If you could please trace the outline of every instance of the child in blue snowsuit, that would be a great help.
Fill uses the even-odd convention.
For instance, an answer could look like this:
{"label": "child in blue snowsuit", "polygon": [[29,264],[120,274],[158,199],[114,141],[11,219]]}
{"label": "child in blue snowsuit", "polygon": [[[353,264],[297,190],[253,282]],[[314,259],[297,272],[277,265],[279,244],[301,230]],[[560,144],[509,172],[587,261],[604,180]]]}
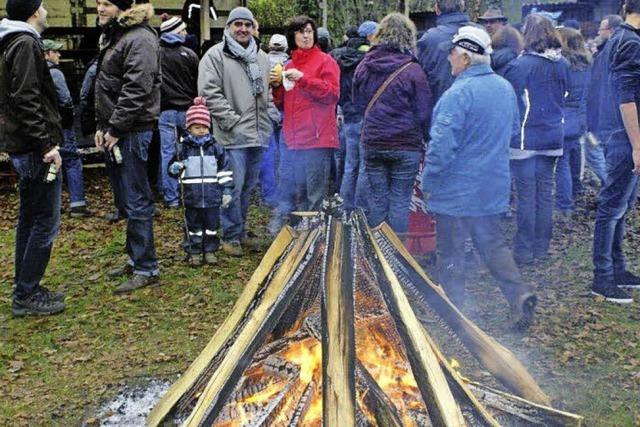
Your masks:
{"label": "child in blue snowsuit", "polygon": [[220,219],[220,209],[226,207],[231,202],[232,183],[233,177],[229,165],[229,160],[222,145],[218,144],[210,132],[211,120],[204,98],[199,97],[194,100],[194,105],[187,110],[186,119],[187,134],[181,140],[182,146],[177,155],[171,160],[168,170],[169,174],[177,178],[182,187],[186,221],[183,247],[187,253],[187,262],[193,266],[216,263],[215,253],[221,244],[218,235]]}

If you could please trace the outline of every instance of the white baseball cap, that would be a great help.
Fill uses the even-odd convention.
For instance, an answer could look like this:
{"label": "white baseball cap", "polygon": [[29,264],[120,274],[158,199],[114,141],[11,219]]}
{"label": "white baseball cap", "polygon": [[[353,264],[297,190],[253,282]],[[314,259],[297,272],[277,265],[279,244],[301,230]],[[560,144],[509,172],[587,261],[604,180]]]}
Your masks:
{"label": "white baseball cap", "polygon": [[273,34],[270,39],[269,42],[269,47],[276,47],[288,49],[288,44],[287,39],[284,35],[280,34]]}
{"label": "white baseball cap", "polygon": [[491,45],[491,39],[487,32],[482,28],[469,25],[461,27],[451,41],[444,42],[439,45],[440,50],[450,51],[453,47],[458,46],[471,52],[482,55],[487,54],[491,54],[493,51]]}

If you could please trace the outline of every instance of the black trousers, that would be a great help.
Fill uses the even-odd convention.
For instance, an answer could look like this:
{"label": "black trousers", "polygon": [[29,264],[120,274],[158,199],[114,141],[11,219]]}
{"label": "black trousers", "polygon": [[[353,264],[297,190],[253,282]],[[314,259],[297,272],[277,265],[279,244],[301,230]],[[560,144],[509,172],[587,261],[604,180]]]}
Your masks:
{"label": "black trousers", "polygon": [[220,240],[218,234],[218,230],[220,222],[220,211],[219,207],[203,208],[193,208],[187,207],[185,212],[187,224],[187,228],[183,245],[185,251],[189,254],[194,254],[208,253],[217,251],[220,245]]}

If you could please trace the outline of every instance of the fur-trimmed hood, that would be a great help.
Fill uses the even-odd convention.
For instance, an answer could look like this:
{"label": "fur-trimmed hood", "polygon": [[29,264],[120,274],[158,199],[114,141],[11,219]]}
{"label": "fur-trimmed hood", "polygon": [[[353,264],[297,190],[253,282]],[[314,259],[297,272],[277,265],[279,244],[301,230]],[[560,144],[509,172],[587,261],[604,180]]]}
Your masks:
{"label": "fur-trimmed hood", "polygon": [[127,28],[135,26],[150,21],[154,14],[154,9],[151,3],[145,3],[143,4],[137,4],[132,6],[132,7],[121,13],[117,20],[120,26]]}

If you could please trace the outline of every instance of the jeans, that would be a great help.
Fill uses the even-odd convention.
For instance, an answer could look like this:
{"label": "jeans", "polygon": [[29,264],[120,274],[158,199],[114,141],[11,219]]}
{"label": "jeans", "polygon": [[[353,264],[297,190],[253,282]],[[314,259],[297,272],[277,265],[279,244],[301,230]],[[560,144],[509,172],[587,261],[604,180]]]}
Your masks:
{"label": "jeans", "polygon": [[338,148],[334,150],[332,166],[332,177],[335,188],[335,192],[340,192],[344,177],[346,165],[346,150],[347,152],[346,143],[346,122],[343,125],[339,127],[339,142],[340,144]]}
{"label": "jeans", "polygon": [[455,302],[461,303],[464,298],[465,282],[465,244],[466,236],[470,235],[474,245],[486,265],[496,280],[505,298],[511,303],[516,301],[519,296],[532,292],[532,288],[522,281],[519,270],[515,264],[512,254],[504,242],[500,224],[500,215],[494,215],[474,217],[456,217],[445,215],[436,215],[438,262],[438,268],[439,280],[449,297]]}
{"label": "jeans", "polygon": [[161,190],[164,200],[167,205],[177,205],[179,201],[178,182],[176,178],[171,177],[168,173],[168,167],[171,160],[176,153],[176,138],[186,131],[185,129],[186,111],[166,110],[161,112],[158,125],[160,133],[161,146],[160,177],[159,181]]}
{"label": "jeans", "polygon": [[246,236],[246,223],[250,194],[257,185],[259,181],[259,175],[263,149],[262,147],[251,147],[249,148],[227,149],[231,169],[233,173],[233,181],[234,187],[232,193],[232,200],[228,207],[222,210],[221,216],[221,220],[223,228],[223,237],[226,242],[239,241]]}
{"label": "jeans", "polygon": [[582,186],[580,182],[581,156],[581,146],[578,138],[573,138],[564,140],[563,155],[558,159],[556,169],[556,193],[555,204],[557,209],[561,211],[569,211],[573,210],[573,203],[575,198],[582,190]]}
{"label": "jeans", "polygon": [[276,207],[278,202],[278,184],[279,152],[279,148],[282,137],[282,131],[278,127],[274,132],[269,139],[269,145],[264,151],[260,169],[261,196],[264,203],[272,207]]}
{"label": "jeans", "polygon": [[86,204],[83,180],[83,176],[82,161],[78,153],[75,132],[71,129],[64,129],[64,141],[60,148],[60,153],[63,161],[62,168],[65,175],[67,185],[70,197],[70,208],[85,206]]}
{"label": "jeans", "polygon": [[517,214],[517,230],[514,240],[514,256],[519,262],[530,263],[537,259],[544,260],[548,255],[548,251],[552,234],[552,221],[554,170],[557,158],[548,156],[539,155],[523,160],[515,160],[511,162],[515,181],[518,199]]}
{"label": "jeans", "polygon": [[607,180],[599,193],[595,224],[593,248],[594,280],[611,280],[614,276],[624,272],[626,267],[623,249],[623,243],[625,231],[625,216],[633,208],[636,197],[638,182],[638,178],[632,171],[634,166],[632,156],[632,147],[626,136],[619,136],[614,140],[610,140],[604,147],[607,170]]}
{"label": "jeans", "polygon": [[280,175],[281,179],[279,204],[277,209],[279,217],[284,217],[294,210],[307,211],[320,211],[322,200],[327,195],[334,149],[324,148],[300,150],[291,150],[283,143],[281,147],[281,160]]}
{"label": "jeans", "polygon": [[183,245],[185,251],[189,254],[211,253],[218,250],[220,243],[218,234],[220,211],[218,207],[204,208],[195,208],[187,207],[185,213],[187,228]]}
{"label": "jeans", "polygon": [[600,181],[603,186],[606,181],[607,175],[606,165],[603,146],[603,141],[599,138],[600,142],[601,143],[595,146],[591,145],[588,141],[584,144],[585,154],[586,163],[590,168],[596,175]]}
{"label": "jeans", "polygon": [[345,123],[343,126],[344,138],[346,151],[344,172],[340,189],[340,194],[344,202],[344,210],[351,211],[357,208],[362,208],[367,213],[367,206],[366,199],[369,194],[368,187],[368,181],[365,174],[365,169],[364,160],[361,159],[360,141],[361,129],[361,122],[356,123]]}
{"label": "jeans", "polygon": [[15,289],[14,294],[16,298],[23,299],[38,291],[39,285],[44,274],[50,258],[54,239],[59,229],[60,221],[61,191],[61,174],[52,183],[45,183],[44,179],[50,165],[42,162],[40,153],[33,152],[24,154],[10,156],[11,160],[19,179],[19,205],[18,222],[16,228],[15,255]]}
{"label": "jeans", "polygon": [[110,170],[114,185],[114,194],[118,195],[118,208],[123,210],[127,218],[126,243],[126,251],[134,267],[134,273],[147,276],[154,276],[159,274],[154,241],[153,228],[153,213],[154,209],[151,188],[149,184],[147,170],[148,151],[153,131],[132,132],[118,142],[123,160],[121,164],[115,164],[107,155],[107,166]]}
{"label": "jeans", "polygon": [[365,173],[368,179],[371,195],[369,205],[369,211],[368,222],[373,228],[386,221],[396,233],[405,233],[408,228],[408,218],[411,198],[420,163],[423,156],[422,152],[414,151],[364,150]]}

